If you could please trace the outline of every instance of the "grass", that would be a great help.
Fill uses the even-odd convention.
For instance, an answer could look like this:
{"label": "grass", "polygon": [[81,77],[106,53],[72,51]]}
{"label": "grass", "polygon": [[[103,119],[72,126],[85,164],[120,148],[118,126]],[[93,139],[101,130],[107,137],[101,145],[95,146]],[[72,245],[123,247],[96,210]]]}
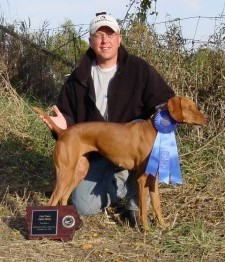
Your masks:
{"label": "grass", "polygon": [[[2,87],[0,93],[0,172],[1,176],[0,193],[0,224],[1,228],[0,243],[0,261],[8,261],[113,261],[117,262],[132,261],[225,261],[225,215],[224,148],[225,143],[224,130],[220,129],[213,135],[207,137],[204,128],[180,126],[177,135],[184,181],[183,186],[172,186],[160,185],[160,191],[164,215],[171,224],[171,228],[163,231],[159,226],[154,226],[147,232],[143,233],[136,229],[132,229],[118,220],[113,209],[108,209],[108,215],[102,213],[95,216],[83,217],[84,226],[76,232],[72,240],[66,243],[44,239],[38,241],[25,239],[27,233],[23,217],[28,205],[44,205],[47,201],[54,182],[54,172],[52,160],[52,152],[54,141],[47,129],[32,110],[32,103],[23,99],[15,93],[9,82],[6,74],[1,74]],[[209,121],[215,120],[213,116]]]}

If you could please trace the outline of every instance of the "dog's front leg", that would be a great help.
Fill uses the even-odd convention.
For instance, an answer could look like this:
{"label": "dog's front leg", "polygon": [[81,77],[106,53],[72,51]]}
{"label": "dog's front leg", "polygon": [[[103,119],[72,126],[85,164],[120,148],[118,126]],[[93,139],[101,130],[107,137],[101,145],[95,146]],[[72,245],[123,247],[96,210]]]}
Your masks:
{"label": "dog's front leg", "polygon": [[139,202],[139,207],[140,219],[144,229],[145,230],[149,229],[148,228],[148,224],[147,213],[148,211],[147,206],[148,192],[147,175],[145,174],[143,174],[139,176],[137,182],[138,180],[138,184]]}
{"label": "dog's front leg", "polygon": [[151,175],[148,175],[148,184],[150,196],[152,207],[156,217],[160,225],[164,228],[168,227],[169,225],[170,224],[166,223],[163,217],[162,212],[160,198],[159,194],[158,181],[158,175],[155,177]]}

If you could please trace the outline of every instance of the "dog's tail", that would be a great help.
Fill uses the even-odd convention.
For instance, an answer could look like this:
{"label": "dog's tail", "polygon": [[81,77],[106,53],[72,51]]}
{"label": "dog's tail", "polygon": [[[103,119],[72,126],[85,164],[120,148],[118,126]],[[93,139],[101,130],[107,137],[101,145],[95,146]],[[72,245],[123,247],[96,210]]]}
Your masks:
{"label": "dog's tail", "polygon": [[57,137],[63,130],[64,132],[64,130],[57,126],[54,122],[49,115],[40,108],[36,107],[33,107],[34,110],[41,115],[49,122],[52,127],[52,132],[55,133],[56,133]]}

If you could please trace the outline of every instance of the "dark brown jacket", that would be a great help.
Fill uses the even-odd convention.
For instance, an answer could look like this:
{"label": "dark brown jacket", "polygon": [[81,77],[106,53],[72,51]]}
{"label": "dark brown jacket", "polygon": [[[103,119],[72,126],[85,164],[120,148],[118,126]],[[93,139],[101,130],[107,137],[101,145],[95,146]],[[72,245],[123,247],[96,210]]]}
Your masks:
{"label": "dark brown jacket", "polygon": [[[107,121],[116,122],[128,122],[139,118],[146,119],[152,114],[153,114],[157,105],[164,103],[171,97],[175,95],[173,91],[154,68],[142,59],[127,52],[123,46],[119,47],[118,62],[118,69],[108,88],[108,114]],[[94,52],[89,47],[80,64],[72,73],[62,88],[58,98],[57,105],[66,119],[68,126],[77,123],[91,121],[105,121],[101,115],[95,104],[95,94],[93,82],[91,75],[91,68],[92,62],[95,57]]]}

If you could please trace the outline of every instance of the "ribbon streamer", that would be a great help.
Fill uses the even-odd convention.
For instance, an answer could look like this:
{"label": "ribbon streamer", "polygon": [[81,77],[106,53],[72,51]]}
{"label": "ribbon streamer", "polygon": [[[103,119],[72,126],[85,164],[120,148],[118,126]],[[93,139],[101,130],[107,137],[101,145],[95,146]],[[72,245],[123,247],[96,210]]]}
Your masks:
{"label": "ribbon streamer", "polygon": [[177,147],[175,135],[174,131],[177,127],[177,122],[170,117],[168,110],[160,110],[156,115],[154,119],[154,124],[158,132],[154,144],[153,148],[150,154],[146,169],[146,174],[150,174],[154,176],[158,173],[159,175],[159,182],[163,182],[169,184],[182,184],[182,177],[181,173]]}

